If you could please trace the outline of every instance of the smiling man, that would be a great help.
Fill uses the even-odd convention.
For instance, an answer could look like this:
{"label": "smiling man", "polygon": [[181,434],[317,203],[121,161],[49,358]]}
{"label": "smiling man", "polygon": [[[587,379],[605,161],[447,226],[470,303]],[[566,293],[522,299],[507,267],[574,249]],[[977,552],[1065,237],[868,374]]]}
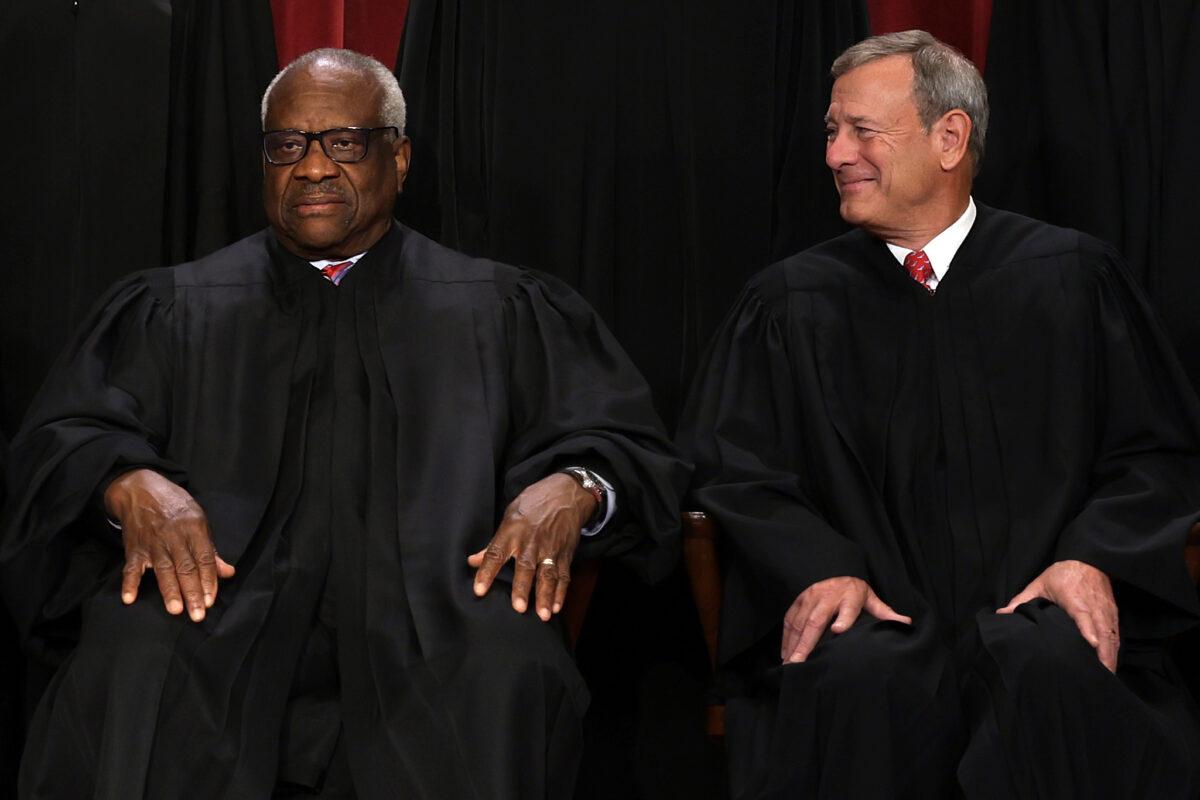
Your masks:
{"label": "smiling man", "polygon": [[1200,608],[1182,558],[1186,536],[1200,513],[1200,417],[1196,401],[1148,308],[1113,249],[1087,236],[973,203],[970,186],[983,157],[988,111],[983,80],[969,61],[925,32],[911,31],[866,39],[835,60],[825,157],[840,195],[840,214],[859,229],[773,265],[752,280],[706,356],[679,437],[698,465],[696,500],[722,524],[727,560],[721,643],[728,687],[727,730],[734,798],[1196,797],[1200,791],[1200,733],[1193,704],[1165,650],[1168,637],[1196,623]]}
{"label": "smiling man", "polygon": [[391,220],[410,163],[403,98],[393,76],[376,61],[348,51],[320,49],[281,71],[264,96],[262,149],[268,229],[196,262],[135,275],[113,287],[53,372],[13,446],[15,486],[2,550],[7,592],[33,654],[58,668],[33,720],[21,774],[21,797],[192,798],[564,798],[572,793],[587,695],[558,627],[574,557],[620,554],[651,574],[670,568],[685,468],[666,441],[642,380],[592,311],[572,291],[544,276],[449,251]]}

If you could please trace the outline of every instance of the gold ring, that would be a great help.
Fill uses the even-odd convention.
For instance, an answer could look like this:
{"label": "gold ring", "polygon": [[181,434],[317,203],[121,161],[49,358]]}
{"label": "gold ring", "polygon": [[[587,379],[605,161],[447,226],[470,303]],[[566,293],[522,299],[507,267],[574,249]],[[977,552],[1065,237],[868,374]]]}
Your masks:
{"label": "gold ring", "polygon": [[552,558],[545,558],[540,561],[541,566],[547,566],[551,567],[555,566],[556,561]]}

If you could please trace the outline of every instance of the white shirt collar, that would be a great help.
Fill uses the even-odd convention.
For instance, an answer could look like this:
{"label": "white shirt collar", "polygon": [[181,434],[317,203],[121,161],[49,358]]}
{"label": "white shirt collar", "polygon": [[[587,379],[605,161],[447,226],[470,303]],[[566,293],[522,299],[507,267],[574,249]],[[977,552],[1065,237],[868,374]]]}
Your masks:
{"label": "white shirt collar", "polygon": [[[943,279],[955,255],[970,231],[978,213],[973,198],[969,197],[967,208],[957,220],[927,243],[923,249],[934,271],[934,276],[928,284],[932,289]],[[890,243],[885,244],[897,260],[902,266],[910,250]]]}
{"label": "white shirt collar", "polygon": [[366,251],[345,259],[338,259],[332,260],[328,259],[308,262],[315,268],[319,270],[327,266],[335,264],[340,264],[349,261],[353,265],[366,254]]}

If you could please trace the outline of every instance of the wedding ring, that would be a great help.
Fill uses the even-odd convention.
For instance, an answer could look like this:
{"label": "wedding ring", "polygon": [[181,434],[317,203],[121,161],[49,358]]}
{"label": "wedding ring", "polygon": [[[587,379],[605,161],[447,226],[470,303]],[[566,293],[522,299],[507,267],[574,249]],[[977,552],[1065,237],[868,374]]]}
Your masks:
{"label": "wedding ring", "polygon": [[552,558],[545,558],[540,561],[540,565],[552,567],[555,566],[556,561]]}

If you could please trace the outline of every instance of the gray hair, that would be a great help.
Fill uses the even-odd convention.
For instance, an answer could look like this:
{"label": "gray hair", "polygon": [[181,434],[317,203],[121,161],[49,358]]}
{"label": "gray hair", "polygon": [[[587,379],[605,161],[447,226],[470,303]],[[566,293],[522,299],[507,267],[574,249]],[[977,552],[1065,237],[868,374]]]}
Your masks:
{"label": "gray hair", "polygon": [[396,127],[403,136],[406,119],[406,104],[401,90],[393,73],[379,61],[371,57],[351,50],[334,48],[322,48],[307,52],[291,62],[278,73],[265,90],[261,105],[261,123],[265,130],[271,95],[282,79],[293,71],[309,69],[315,67],[330,67],[339,68],[373,79],[383,93],[380,114],[382,125]]}
{"label": "gray hair", "polygon": [[974,64],[956,49],[942,42],[924,30],[910,30],[871,37],[851,46],[832,63],[831,74],[835,80],[853,69],[873,61],[893,55],[909,55],[914,70],[913,95],[919,116],[927,133],[935,121],[951,110],[958,109],[966,113],[972,124],[967,149],[972,158],[974,172],[978,173],[982,161],[989,115],[986,86]]}

